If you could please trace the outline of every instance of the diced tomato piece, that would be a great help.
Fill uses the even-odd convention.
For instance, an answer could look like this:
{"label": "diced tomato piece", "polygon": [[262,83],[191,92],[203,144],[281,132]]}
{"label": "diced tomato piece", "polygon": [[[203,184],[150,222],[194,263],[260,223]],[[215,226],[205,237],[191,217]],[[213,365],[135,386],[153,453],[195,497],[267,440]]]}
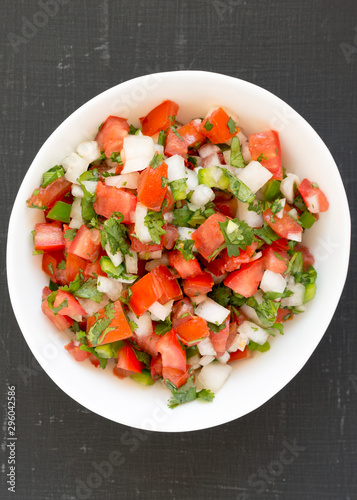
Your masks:
{"label": "diced tomato piece", "polygon": [[234,318],[234,321],[231,321],[229,325],[229,333],[226,342],[225,350],[229,350],[232,345],[236,339],[237,334],[237,330],[236,315],[232,312],[231,316]]}
{"label": "diced tomato piece", "polygon": [[201,144],[205,142],[206,138],[205,134],[202,133],[201,128],[201,120],[195,119],[185,124],[177,129],[178,134],[182,137],[189,148],[198,148]]}
{"label": "diced tomato piece", "polygon": [[233,218],[236,216],[237,210],[237,199],[234,197],[229,200],[223,201],[218,201],[214,200],[214,203],[218,212],[219,212],[228,217]]}
{"label": "diced tomato piece", "polygon": [[171,250],[174,246],[176,242],[179,237],[179,233],[176,226],[172,224],[166,223],[165,223],[163,227],[163,228],[166,232],[163,236],[163,245],[167,250]]}
{"label": "diced tomato piece", "polygon": [[66,269],[58,269],[57,267],[60,263],[65,261],[64,253],[61,250],[56,252],[44,253],[42,259],[42,269],[51,279],[54,283],[58,283],[60,285],[65,285],[67,282]]}
{"label": "diced tomato piece", "polygon": [[34,244],[35,250],[41,250],[45,252],[48,252],[60,250],[64,250],[65,246],[65,243],[62,230],[57,224],[49,223],[38,223],[35,225],[35,229]]}
{"label": "diced tomato piece", "polygon": [[59,310],[58,314],[64,316],[68,316],[74,319],[79,316],[86,316],[86,311],[82,307],[75,297],[68,292],[62,290],[58,290],[53,306],[56,308],[62,305],[66,300],[68,305]]}
{"label": "diced tomato piece", "polygon": [[227,343],[230,333],[230,318],[228,317],[225,322],[225,326],[222,330],[218,332],[212,332],[211,330],[209,335],[215,351],[216,351],[218,357],[222,356],[224,354],[228,347],[227,348]]}
{"label": "diced tomato piece", "polygon": [[272,179],[282,180],[283,176],[280,141],[277,131],[271,130],[267,131],[249,135],[249,150],[251,154],[251,159],[256,160],[261,157],[260,164],[273,174]]}
{"label": "diced tomato piece", "polygon": [[66,232],[71,229],[67,224],[63,224],[63,233],[65,241],[65,252],[67,253],[71,244],[71,243],[73,239],[74,238],[70,239],[67,237],[66,236]]}
{"label": "diced tomato piece", "polygon": [[84,276],[86,277],[90,277],[95,278],[99,276],[103,276],[106,277],[107,275],[102,269],[100,265],[100,253],[98,257],[94,262],[87,263],[86,261],[86,265],[84,271]]}
{"label": "diced tomato piece", "polygon": [[191,301],[186,297],[185,297],[174,303],[172,313],[172,325],[174,329],[178,328],[182,324],[187,322],[190,318],[194,316],[194,310]]}
{"label": "diced tomato piece", "polygon": [[194,297],[198,295],[207,293],[211,291],[213,287],[214,283],[211,275],[207,272],[203,272],[202,274],[192,277],[187,278],[183,283],[183,288],[186,295],[190,297]]}
{"label": "diced tomato piece", "polygon": [[252,357],[252,351],[246,347],[245,348],[243,351],[238,350],[232,353],[230,353],[230,358],[227,363],[232,362],[237,360],[246,359],[250,359],[248,358]]}
{"label": "diced tomato piece", "polygon": [[96,213],[109,219],[114,212],[121,212],[124,218],[122,223],[128,224],[133,222],[133,215],[135,211],[137,202],[136,196],[125,189],[119,189],[113,186],[108,186],[98,181],[96,189],[96,199],[93,206]]}
{"label": "diced tomato piece", "polygon": [[142,134],[151,136],[162,130],[166,130],[170,125],[174,124],[179,107],[175,102],[169,100],[165,100],[159,105],[153,109],[144,117],[140,119],[142,127]]}
{"label": "diced tomato piece", "polygon": [[264,268],[276,273],[284,273],[287,269],[289,259],[290,260],[286,250],[280,248],[277,246],[273,245],[263,250],[262,255],[263,253],[263,258]]}
{"label": "diced tomato piece", "polygon": [[129,226],[129,235],[131,243],[131,249],[136,252],[141,253],[146,253],[159,251],[163,249],[163,237],[161,237],[161,243],[159,244],[150,244],[142,243],[135,235],[135,226],[134,224]]}
{"label": "diced tomato piece", "polygon": [[182,254],[179,250],[173,250],[168,254],[170,266],[175,268],[178,273],[182,279],[185,279],[202,273],[199,263],[196,257],[187,261],[185,259]]}
{"label": "diced tomato piece", "polygon": [[329,207],[329,203],[325,195],[322,190],[318,187],[316,183],[313,183],[306,178],[305,177],[301,183],[298,189],[308,209],[312,213],[316,213],[323,212],[327,211]]}
{"label": "diced tomato piece", "polygon": [[290,319],[292,319],[293,315],[292,315],[290,310],[282,308],[279,308],[277,312],[275,322],[280,323],[281,323]]}
{"label": "diced tomato piece", "polygon": [[76,345],[74,341],[72,341],[63,347],[74,357],[76,361],[81,362],[88,358],[92,354],[87,351],[80,349],[80,345]]}
{"label": "diced tomato piece", "polygon": [[66,271],[67,279],[68,283],[69,283],[74,280],[79,272],[79,271],[84,272],[88,263],[89,262],[76,255],[70,252],[67,254],[66,267]]}
{"label": "diced tomato piece", "polygon": [[166,194],[168,181],[167,178],[167,172],[168,168],[166,163],[164,161],[156,168],[149,166],[141,172],[138,181],[138,185],[137,189],[138,199],[141,203],[150,209],[156,211],[160,211]]}
{"label": "diced tomato piece", "polygon": [[205,338],[209,336],[210,332],[206,322],[203,318],[196,316],[192,316],[184,323],[176,327],[175,331],[179,339],[186,345],[195,345]]}
{"label": "diced tomato piece", "polygon": [[161,304],[165,304],[170,300],[176,300],[182,297],[182,292],[177,280],[172,274],[170,270],[164,265],[160,265],[153,269],[151,272],[155,277],[160,284],[162,289],[162,294],[158,300]]}
{"label": "diced tomato piece", "polygon": [[313,255],[312,255],[307,247],[303,245],[298,243],[294,248],[294,251],[298,252],[302,252],[303,260],[303,271],[307,271],[309,269],[310,265],[314,266],[315,262],[315,259]]}
{"label": "diced tomato piece", "polygon": [[239,131],[240,128],[236,127],[234,133],[231,133],[228,124],[230,117],[223,109],[222,106],[214,111],[203,120],[200,130],[213,144],[216,144],[225,142],[232,138]]}
{"label": "diced tomato piece", "polygon": [[130,341],[135,343],[137,345],[138,349],[148,353],[149,354],[153,357],[159,356],[158,355],[157,347],[157,343],[160,339],[162,337],[153,332],[147,336],[139,337],[134,333],[130,339]]}
{"label": "diced tomato piece", "polygon": [[240,268],[241,265],[249,262],[258,245],[258,242],[254,242],[249,246],[247,246],[245,251],[241,250],[237,257],[233,256],[229,257],[227,251],[223,249],[222,256],[221,253],[217,259],[220,266],[222,272],[231,272]]}
{"label": "diced tomato piece", "polygon": [[162,206],[162,213],[164,214],[172,211],[173,207],[174,209],[175,202],[170,188],[168,187]]}
{"label": "diced tomato piece", "polygon": [[70,317],[57,314],[57,315],[50,309],[47,298],[42,302],[42,303],[41,307],[43,312],[51,321],[57,328],[58,330],[62,331],[68,328],[73,325],[73,321]]}
{"label": "diced tomato piece", "polygon": [[179,343],[175,332],[172,328],[172,330],[163,335],[157,344],[157,350],[161,353],[162,357],[163,368],[169,367],[170,368],[175,368],[182,371],[186,372],[186,353]]}
{"label": "diced tomato piece", "polygon": [[63,175],[49,184],[44,188],[40,187],[34,191],[34,193],[27,202],[27,207],[38,207],[43,209],[45,207],[48,209],[53,207],[56,202],[61,200],[71,189],[72,183],[67,180]]}
{"label": "diced tomato piece", "polygon": [[[108,326],[108,331],[102,340],[100,336],[96,345],[102,345],[121,340],[128,338],[132,335],[132,332],[127,319],[121,302],[118,300],[113,303],[114,311],[114,317],[111,321]],[[103,307],[94,315],[88,317],[86,330],[87,334],[92,326],[99,320],[105,318],[109,319],[105,308]],[[88,344],[92,347],[93,345],[88,339]]]}
{"label": "diced tomato piece", "polygon": [[152,357],[150,365],[150,368],[151,376],[154,381],[159,380],[162,376],[162,358],[160,354],[155,357]]}
{"label": "diced tomato piece", "polygon": [[273,214],[272,213],[270,208],[264,211],[263,216],[264,219],[275,233],[282,238],[293,239],[300,236],[303,230],[303,229],[293,218],[288,215],[289,208],[284,207],[282,218],[280,218]]}
{"label": "diced tomato piece", "polygon": [[190,375],[189,369],[186,369],[186,371],[183,371],[175,368],[167,367],[163,367],[162,371],[162,375],[165,381],[168,380],[177,388],[178,388],[185,384]]}
{"label": "diced tomato piece", "polygon": [[129,305],[133,312],[138,316],[140,316],[146,312],[151,305],[158,300],[162,296],[163,292],[160,282],[156,278],[152,272],[145,275],[132,285],[131,289],[132,295],[131,294]]}
{"label": "diced tomato piece", "polygon": [[243,264],[239,270],[233,272],[224,280],[224,284],[230,288],[235,292],[245,297],[249,297],[253,295],[257,292],[259,284],[262,279],[264,272],[263,259],[261,258],[248,264]]}
{"label": "diced tomato piece", "polygon": [[124,138],[128,135],[129,129],[129,125],[127,119],[115,116],[109,116],[102,125],[95,138],[98,144],[99,149],[105,153],[106,157],[110,157],[113,152],[120,152],[123,147]]}
{"label": "diced tomato piece", "polygon": [[73,240],[69,249],[69,253],[71,253],[87,261],[92,262],[96,260],[100,252],[101,246],[101,238],[99,230],[95,229],[89,229],[83,224],[79,229],[76,234],[75,238]]}
{"label": "diced tomato piece", "polygon": [[135,373],[141,373],[144,367],[143,363],[138,360],[134,351],[130,346],[126,345],[119,349],[118,354],[118,362],[116,366],[115,374],[121,378],[125,378],[123,377],[129,376]]}
{"label": "diced tomato piece", "polygon": [[217,213],[212,215],[192,233],[191,238],[195,241],[195,245],[198,251],[203,257],[209,261],[213,259],[212,254],[224,243],[224,239],[223,235],[219,226],[219,222],[224,222],[228,219],[223,214]]}
{"label": "diced tomato piece", "polygon": [[178,131],[175,132],[170,128],[166,134],[165,147],[164,151],[166,156],[170,156],[179,155],[184,157],[188,152],[188,146],[183,138],[178,136]]}

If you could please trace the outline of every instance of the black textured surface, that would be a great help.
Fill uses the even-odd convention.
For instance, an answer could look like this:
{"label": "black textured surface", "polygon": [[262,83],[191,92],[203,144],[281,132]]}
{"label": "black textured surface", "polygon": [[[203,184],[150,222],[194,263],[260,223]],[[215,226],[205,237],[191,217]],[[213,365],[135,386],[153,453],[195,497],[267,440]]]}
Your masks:
{"label": "black textured surface", "polygon": [[[353,256],[356,241],[353,220],[351,261],[348,280],[336,314],[319,346],[304,368],[287,387],[261,408],[241,419],[214,429],[186,434],[162,434],[137,432],[88,412],[59,390],[36,363],[19,330],[8,299],[5,270],[5,248],[8,217],[21,180],[40,146],[55,128],[73,111],[96,94],[127,79],[154,71],[185,69],[211,70],[242,78],[262,86],[285,100],[309,121],[329,147],[339,167],[349,197],[352,218],[356,212],[357,60],[357,2],[353,0],[240,1],[136,0],[131,1],[87,0],[16,1],[2,0],[1,5],[0,99],[1,111],[1,270],[1,417],[4,424],[7,385],[16,385],[17,407],[16,494],[7,491],[6,476],[8,472],[5,425],[2,436],[2,479],[0,499],[131,499],[217,500],[270,499],[315,500],[357,498],[357,456],[356,416],[357,412],[356,265]],[[116,458],[115,467],[102,464]]]}

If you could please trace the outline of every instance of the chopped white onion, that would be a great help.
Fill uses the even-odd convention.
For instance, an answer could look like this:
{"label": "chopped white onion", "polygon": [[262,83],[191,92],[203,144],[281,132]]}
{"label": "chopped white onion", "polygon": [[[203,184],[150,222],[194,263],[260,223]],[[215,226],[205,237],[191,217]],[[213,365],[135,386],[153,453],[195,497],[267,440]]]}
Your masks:
{"label": "chopped white onion", "polygon": [[136,206],[135,215],[135,233],[139,240],[144,243],[149,243],[153,241],[151,237],[148,229],[145,223],[145,218],[147,214],[148,210],[141,202],[138,202]]}
{"label": "chopped white onion", "polygon": [[90,316],[99,311],[99,310],[107,305],[109,301],[109,299],[106,295],[100,303],[96,303],[96,302],[90,299],[77,298],[78,301],[83,308],[89,316]]}
{"label": "chopped white onion", "polygon": [[192,239],[191,236],[195,229],[191,227],[177,227],[177,229],[179,233],[179,239],[183,241],[187,240],[188,239]]}
{"label": "chopped white onion", "polygon": [[302,240],[302,232],[298,232],[294,233],[288,233],[287,238],[287,239],[299,242],[303,241]]}
{"label": "chopped white onion", "polygon": [[198,149],[198,153],[199,155],[202,159],[206,158],[212,154],[220,152],[220,148],[217,146],[210,143],[206,143]]}
{"label": "chopped white onion", "polygon": [[127,314],[130,321],[133,321],[137,326],[138,327],[134,330],[137,337],[145,337],[151,335],[153,332],[153,328],[152,321],[150,313],[146,311],[146,312],[139,317],[138,317],[131,311],[130,310]]}
{"label": "chopped white onion", "polygon": [[198,175],[194,171],[189,169],[186,167],[185,166],[185,171],[187,178],[187,191],[193,191],[198,185],[199,184],[198,179]]}
{"label": "chopped white onion", "polygon": [[71,190],[71,194],[72,194],[74,198],[83,198],[84,196],[84,194],[81,186],[77,184],[72,184]]}
{"label": "chopped white onion", "polygon": [[283,195],[286,199],[289,204],[293,203],[296,188],[298,188],[301,182],[300,178],[295,174],[289,173],[287,173],[285,178],[281,181],[280,188],[280,190]]}
{"label": "chopped white onion", "polygon": [[123,286],[122,283],[115,280],[111,278],[109,278],[102,276],[98,276],[97,281],[97,287],[98,291],[102,292],[107,294],[108,298],[113,301],[117,300],[119,297],[122,291]]}
{"label": "chopped white onion", "polygon": [[187,359],[187,364],[188,364],[194,368],[192,369],[197,369],[201,367],[200,361],[201,357],[197,354]]}
{"label": "chopped white onion", "polygon": [[251,307],[245,304],[240,308],[244,315],[248,317],[250,319],[256,324],[262,327],[263,327],[263,325],[259,319],[259,318],[254,308]]}
{"label": "chopped white onion", "polygon": [[82,185],[83,184],[85,189],[92,194],[94,194],[95,193],[98,182],[94,181],[82,181]]}
{"label": "chopped white onion", "polygon": [[[221,164],[221,162],[218,156],[218,152],[217,154],[216,152],[212,154],[203,159],[203,167],[206,168],[214,166],[220,166]],[[217,172],[221,175],[223,173],[220,171]]]}
{"label": "chopped white onion", "polygon": [[242,131],[239,131],[237,134],[237,136],[240,142],[241,146],[246,143],[248,142],[248,138],[246,137]]}
{"label": "chopped white onion", "polygon": [[171,223],[173,221],[174,217],[174,216],[173,212],[168,212],[164,214],[163,213],[163,217],[165,221]]}
{"label": "chopped white onion", "polygon": [[162,251],[160,250],[156,251],[150,252],[140,252],[139,254],[139,258],[142,260],[148,260],[157,259],[161,259],[162,255]]}
{"label": "chopped white onion", "polygon": [[62,165],[66,173],[65,174],[66,179],[72,183],[79,184],[77,180],[79,176],[87,170],[89,163],[87,160],[80,156],[76,153],[72,153],[62,161]]}
{"label": "chopped white onion", "polygon": [[82,220],[81,204],[81,200],[80,198],[76,198],[72,204],[70,215],[71,218],[73,219]]}
{"label": "chopped white onion", "polygon": [[290,296],[282,299],[280,304],[284,307],[293,307],[302,306],[304,301],[305,290],[305,286],[303,284],[299,283],[294,283],[294,279],[291,279],[286,289],[293,292],[293,295]]}
{"label": "chopped white onion", "polygon": [[319,198],[317,194],[313,194],[304,198],[304,200],[308,209],[311,213],[319,213],[320,211],[320,207]]}
{"label": "chopped white onion", "polygon": [[241,181],[255,193],[272,177],[272,173],[264,167],[257,161],[251,161],[246,167],[241,170],[238,176]]}
{"label": "chopped white onion", "polygon": [[200,386],[213,392],[217,393],[227,380],[231,373],[233,367],[219,363],[211,363],[204,367],[203,367],[198,377],[198,381]]}
{"label": "chopped white onion", "polygon": [[169,158],[165,160],[166,163],[168,167],[168,178],[169,182],[173,182],[173,181],[187,178],[184,159],[179,155],[174,155]]}
{"label": "chopped white onion", "polygon": [[244,334],[237,334],[235,339],[228,350],[229,353],[236,352],[237,350],[244,351],[245,348],[249,340],[248,336]]}
{"label": "chopped white onion", "polygon": [[196,308],[195,314],[209,322],[215,323],[219,325],[223,323],[230,313],[230,311],[219,304],[213,300],[208,298]]}
{"label": "chopped white onion", "polygon": [[215,194],[213,190],[209,187],[204,184],[201,184],[197,186],[193,192],[191,199],[191,203],[197,206],[197,207],[201,207],[205,205],[210,201],[211,201],[215,198]]}
{"label": "chopped white onion", "polygon": [[243,144],[241,148],[243,158],[246,164],[248,164],[251,160],[251,154],[249,149],[249,145],[248,142],[247,142]]}
{"label": "chopped white onion", "polygon": [[286,281],[284,277],[280,274],[267,269],[264,273],[260,284],[260,288],[265,292],[270,292],[283,293],[286,287]]}
{"label": "chopped white onion", "polygon": [[96,141],[85,141],[80,144],[77,148],[77,153],[82,157],[89,163],[91,163],[99,158],[101,154]]}
{"label": "chopped white onion", "polygon": [[199,364],[202,366],[206,366],[210,363],[215,359],[215,356],[210,355],[206,355],[200,358]]}
{"label": "chopped white onion", "polygon": [[72,218],[69,224],[69,228],[74,229],[79,229],[84,223],[83,219]]}
{"label": "chopped white onion", "polygon": [[259,259],[262,256],[262,252],[257,252],[255,255],[250,258],[250,262],[252,262]]}
{"label": "chopped white onion", "polygon": [[207,299],[207,295],[205,294],[199,294],[198,296],[192,297],[191,296],[191,300],[194,304],[194,305],[198,306],[199,304]]}
{"label": "chopped white onion", "polygon": [[149,164],[155,153],[155,145],[151,137],[140,135],[128,135],[124,140],[123,151],[124,149],[125,164],[121,174],[127,174],[132,172],[144,170]]}
{"label": "chopped white onion", "polygon": [[198,349],[201,355],[201,356],[208,355],[216,356],[216,352],[211,341],[209,337],[206,338],[197,344]]}
{"label": "chopped white onion", "polygon": [[110,176],[105,178],[105,184],[109,186],[113,186],[118,188],[137,189],[139,174],[138,172],[133,172],[126,174],[122,175]]}
{"label": "chopped white onion", "polygon": [[117,267],[122,263],[124,259],[123,254],[118,250],[114,255],[110,250],[110,248],[109,243],[106,243],[105,247],[105,251],[115,267]]}
{"label": "chopped white onion", "polygon": [[249,321],[244,321],[238,328],[238,333],[248,336],[249,339],[261,345],[262,345],[268,340],[269,334],[267,331],[256,324]]}
{"label": "chopped white onion", "polygon": [[230,354],[226,351],[223,355],[217,358],[220,363],[225,364],[229,361],[230,357]]}
{"label": "chopped white onion", "polygon": [[164,321],[171,312],[174,300],[169,300],[166,304],[162,305],[157,301],[152,304],[148,309],[151,314],[153,320],[158,321]]}
{"label": "chopped white onion", "polygon": [[262,227],[264,223],[263,215],[259,214],[254,211],[252,211],[248,210],[249,204],[238,201],[237,212],[237,217],[241,220],[245,221],[250,227],[257,228]]}
{"label": "chopped white onion", "polygon": [[292,209],[288,212],[288,215],[295,219],[298,219],[299,217],[297,210],[294,208]]}
{"label": "chopped white onion", "polygon": [[137,274],[138,270],[138,255],[136,251],[131,250],[132,255],[126,254],[125,257],[125,261],[126,271],[131,274]]}
{"label": "chopped white onion", "polygon": [[168,254],[164,253],[161,258],[148,261],[145,266],[145,270],[149,272],[153,270],[154,268],[159,266],[160,265],[164,265],[168,266],[169,264]]}

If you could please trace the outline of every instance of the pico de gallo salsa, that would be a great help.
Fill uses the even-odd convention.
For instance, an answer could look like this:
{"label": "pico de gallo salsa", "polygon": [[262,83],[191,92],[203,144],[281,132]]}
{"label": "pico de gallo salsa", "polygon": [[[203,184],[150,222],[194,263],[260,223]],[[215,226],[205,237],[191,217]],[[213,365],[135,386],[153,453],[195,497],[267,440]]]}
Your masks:
{"label": "pico de gallo salsa", "polygon": [[249,358],[254,351],[266,352],[270,349],[270,338],[283,333],[283,324],[305,310],[305,304],[314,297],[316,288],[314,258],[302,241],[303,235],[329,207],[327,198],[315,182],[288,172],[283,167],[279,134],[271,129],[246,135],[240,128],[238,115],[218,105],[207,112],[207,116],[182,123],[177,120],[179,104],[166,99],[141,119],[138,128],[122,117],[110,116],[100,125],[94,140],[81,143],[74,152],[44,173],[41,185],[30,196],[27,206],[43,210],[44,221],[36,224],[33,232],[34,254],[42,254],[42,270],[49,276],[49,284],[42,291],[42,311],[59,331],[68,330],[73,338],[64,348],[79,362],[87,359],[104,369],[109,361],[115,375],[121,378],[128,377],[141,384],[150,385],[161,379],[171,392],[170,407],[194,400],[211,401],[229,376],[234,362]]}

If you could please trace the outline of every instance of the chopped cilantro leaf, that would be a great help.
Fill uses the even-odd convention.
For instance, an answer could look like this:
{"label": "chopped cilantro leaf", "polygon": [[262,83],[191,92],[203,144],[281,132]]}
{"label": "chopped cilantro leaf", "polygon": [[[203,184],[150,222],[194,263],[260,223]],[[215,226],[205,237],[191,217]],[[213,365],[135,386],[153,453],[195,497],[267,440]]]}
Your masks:
{"label": "chopped cilantro leaf", "polygon": [[264,160],[268,160],[268,159],[262,152],[257,159],[256,161],[260,162]]}
{"label": "chopped cilantro leaf", "polygon": [[205,131],[209,131],[213,128],[213,124],[207,119],[204,125],[204,128],[207,130]]}
{"label": "chopped cilantro leaf", "polygon": [[245,185],[241,180],[226,169],[222,168],[223,172],[228,176],[229,180],[229,184],[228,189],[236,198],[242,202],[247,203],[251,203],[255,198],[255,196],[248,186]]}
{"label": "chopped cilantro leaf", "polygon": [[237,125],[235,121],[230,117],[227,123],[227,126],[231,134],[235,134],[237,129]]}
{"label": "chopped cilantro leaf", "polygon": [[147,227],[149,231],[151,237],[154,244],[160,244],[161,240],[161,236],[167,232],[163,228],[165,221],[161,212],[156,212],[149,210],[146,216],[145,215],[144,223]]}
{"label": "chopped cilantro leaf", "polygon": [[132,135],[137,135],[141,129],[140,127],[138,128],[134,127],[131,123],[129,126],[129,134]]}
{"label": "chopped cilantro leaf", "polygon": [[217,333],[223,330],[226,326],[225,322],[220,325],[214,324],[216,323],[207,322],[207,327],[208,325],[209,330],[215,333]]}
{"label": "chopped cilantro leaf", "polygon": [[[240,249],[245,250],[247,246],[251,245],[254,239],[254,234],[252,228],[245,222],[237,219],[233,219],[225,222],[219,222],[220,228],[225,240],[224,247],[227,248],[228,256],[230,257],[235,256],[235,257],[239,256]],[[220,247],[215,253],[224,249]]]}
{"label": "chopped cilantro leaf", "polygon": [[[42,188],[44,188],[52,182],[57,179],[63,176],[65,172],[64,173],[64,169],[61,165],[57,165],[51,168],[43,174],[43,179]],[[36,195],[34,191],[35,196],[39,193],[39,189]]]}
{"label": "chopped cilantro leaf", "polygon": [[102,247],[104,250],[107,243],[109,245],[110,251],[113,255],[120,251],[124,255],[131,255],[130,248],[126,238],[127,238],[127,229],[125,225],[120,223],[123,219],[123,215],[120,213],[115,213],[108,219],[104,222],[103,227],[101,231],[101,241]]}
{"label": "chopped cilantro leaf", "polygon": [[66,262],[67,261],[63,260],[57,265],[57,269],[62,270],[66,269]]}
{"label": "chopped cilantro leaf", "polygon": [[209,390],[205,389],[203,389],[198,392],[197,393],[197,399],[208,402],[212,402],[215,396],[215,394]]}
{"label": "chopped cilantro leaf", "polygon": [[149,165],[154,169],[158,168],[162,163],[163,161],[163,157],[161,154],[155,153],[155,154],[151,161]]}
{"label": "chopped cilantro leaf", "polygon": [[240,142],[238,137],[236,135],[234,138],[233,136],[231,143],[230,164],[234,167],[238,168],[242,168],[246,165],[242,155]]}
{"label": "chopped cilantro leaf", "polygon": [[120,152],[113,152],[110,157],[110,159],[114,162],[118,163],[120,165],[124,164],[123,163]]}
{"label": "chopped cilantro leaf", "polygon": [[73,241],[74,238],[77,232],[77,229],[67,229],[64,233],[64,238],[68,240],[69,241]]}
{"label": "chopped cilantro leaf", "polygon": [[157,322],[155,326],[154,325],[154,330],[156,334],[161,336],[168,332],[172,329],[172,323],[170,317],[168,317],[163,321]]}
{"label": "chopped cilantro leaf", "polygon": [[175,249],[180,251],[186,261],[193,259],[194,259],[194,256],[192,250],[193,247],[195,242],[192,240],[188,239],[184,241],[178,240],[177,240],[175,244]]}
{"label": "chopped cilantro leaf", "polygon": [[161,130],[159,133],[158,140],[158,144],[162,146],[166,145],[165,144],[166,135],[164,131]]}

